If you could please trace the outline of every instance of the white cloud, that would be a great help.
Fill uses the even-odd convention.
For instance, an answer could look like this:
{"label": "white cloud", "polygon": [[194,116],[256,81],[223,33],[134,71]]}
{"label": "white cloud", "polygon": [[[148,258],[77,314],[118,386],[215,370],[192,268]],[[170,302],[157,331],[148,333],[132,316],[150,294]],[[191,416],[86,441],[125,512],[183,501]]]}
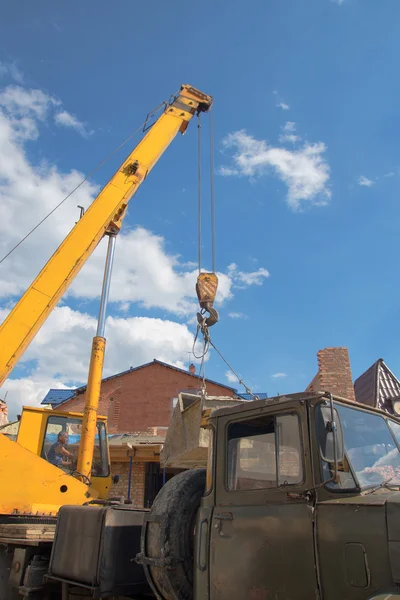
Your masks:
{"label": "white cloud", "polygon": [[288,187],[287,201],[290,207],[295,210],[300,208],[302,203],[306,201],[314,205],[326,205],[331,197],[329,186],[330,168],[324,156],[326,149],[325,144],[321,142],[315,143],[305,143],[295,150],[289,150],[285,148],[270,146],[267,141],[258,139],[248,134],[244,129],[230,134],[226,137],[223,143],[226,148],[231,148],[235,150],[233,156],[234,168],[239,175],[252,178],[267,173],[272,170]]}
{"label": "white cloud", "polygon": [[292,133],[296,131],[296,123],[292,121],[287,121],[283,127],[282,128],[284,132],[288,133]]}
{"label": "white cloud", "polygon": [[61,102],[38,89],[26,89],[20,86],[15,86],[9,85],[0,94],[0,104],[7,113],[11,114],[15,117],[28,116],[33,116],[40,120],[44,120],[51,105],[59,105]]}
{"label": "white cloud", "polygon": [[[134,301],[143,307],[168,311],[169,315],[189,316],[197,310],[195,287],[197,271],[192,263],[168,252],[163,237],[140,227],[133,229],[125,228],[118,237],[110,299],[121,312],[121,317],[109,317],[107,324],[107,347],[105,375],[157,358],[181,366],[187,361],[187,354],[192,348],[193,336],[186,324],[160,319],[141,317],[124,317]],[[63,172],[47,161],[36,165],[29,161],[25,143],[39,136],[43,125],[47,126],[62,103],[42,91],[10,86],[0,92],[0,221],[2,225],[0,240],[0,258],[83,179],[82,174],[76,171]],[[9,390],[7,399],[14,412],[19,410],[22,400],[25,404],[38,403],[50,387],[84,383],[87,375],[91,342],[97,320],[92,316],[64,305],[53,312],[28,349],[20,363],[23,367],[21,376],[8,379],[1,392]],[[79,216],[76,205],[89,206],[98,191],[97,184],[85,182],[74,195],[73,202],[66,202],[0,266],[0,293],[3,309],[0,320],[26,288],[73,226]],[[78,276],[63,303],[73,296],[83,302],[99,298],[103,273],[106,244],[103,240]],[[219,273],[219,289],[217,299],[219,304],[231,298],[234,290],[252,285],[260,285],[267,275],[265,268],[249,273],[232,266],[224,273]]]}
{"label": "white cloud", "polygon": [[[13,127],[14,131],[19,133],[25,139],[36,139],[38,135],[38,130],[37,121],[42,122],[46,120],[49,115],[50,111],[56,111],[53,117],[55,124],[59,126],[73,129],[81,135],[87,137],[92,133],[83,122],[63,108],[60,100],[46,93],[39,89],[27,89],[19,85],[8,85],[0,94],[0,104],[3,114],[7,116]],[[0,62],[0,77],[2,67]]]}
{"label": "white cloud", "polygon": [[239,382],[238,378],[234,375],[232,371],[228,370],[229,371],[226,371],[225,375],[227,379],[231,384],[235,384],[239,383]]}
{"label": "white cloud", "polygon": [[249,286],[254,285],[262,285],[264,279],[269,277],[269,273],[265,268],[260,268],[256,271],[252,272],[242,272],[238,270],[238,266],[234,263],[231,263],[227,269],[232,282],[234,286],[240,288]]}
{"label": "white cloud", "polygon": [[[38,89],[25,89],[20,86],[10,85],[3,89],[0,93],[0,102],[1,116],[4,123],[3,128],[8,128],[8,137],[13,137],[15,140],[20,139],[25,141],[30,139],[32,140],[38,138],[38,121],[43,123],[48,113],[50,107],[59,105],[59,101]],[[3,151],[1,155],[3,159]]]}
{"label": "white cloud", "polygon": [[290,108],[289,104],[283,101],[278,91],[279,90],[273,90],[273,94],[276,98],[276,107],[286,111],[287,110],[291,109]]}
{"label": "white cloud", "polygon": [[247,315],[241,312],[229,312],[227,316],[233,319],[245,319],[245,320],[249,318]]}
{"label": "white cloud", "polygon": [[89,131],[84,123],[80,121],[76,117],[65,110],[61,111],[54,116],[54,120],[57,125],[62,126],[67,128],[71,128],[78,132],[78,133],[84,137],[86,137],[94,132]]}
{"label": "white cloud", "polygon": [[0,78],[4,77],[9,76],[15,81],[20,84],[22,84],[24,80],[23,74],[17,66],[15,62],[12,63],[0,61]]}
{"label": "white cloud", "polygon": [[6,401],[8,406],[9,420],[11,421],[16,419],[17,414],[20,414],[22,406],[26,405],[31,406],[39,406],[50,388],[64,389],[67,387],[56,379],[49,377],[39,377],[33,374],[28,378],[10,379],[6,380],[2,389],[2,393],[8,392]]}
{"label": "white cloud", "polygon": [[283,372],[277,372],[272,375],[272,378],[277,379],[283,378],[287,377],[287,374]]}
{"label": "white cloud", "polygon": [[294,144],[302,139],[300,136],[296,135],[296,123],[289,121],[282,127],[282,132],[279,137],[279,141],[282,143],[286,143],[286,142]]}
{"label": "white cloud", "polygon": [[362,176],[359,177],[358,181],[357,181],[360,186],[369,187],[373,187],[371,186],[375,185],[375,182],[368,178],[362,175]]}
{"label": "white cloud", "polygon": [[218,171],[220,175],[226,176],[237,175],[239,174],[239,171],[236,169],[228,167],[222,166],[221,166]]}
{"label": "white cloud", "polygon": [[[53,100],[39,90],[28,91],[18,88],[10,87],[0,94],[0,220],[3,232],[0,238],[0,258],[82,180],[83,176],[75,171],[63,173],[53,166],[45,163],[35,168],[29,161],[25,151],[25,142],[38,135],[40,122],[44,119]],[[111,299],[127,311],[129,307],[127,303],[137,302],[146,308],[159,308],[183,316],[194,312],[197,307],[195,288],[197,272],[192,262],[180,261],[179,257],[166,253],[164,238],[141,228],[132,230],[126,229],[118,236]],[[88,208],[98,190],[96,184],[85,182],[74,195],[74,202],[67,202],[54,213],[42,227],[32,234],[24,244],[3,263],[0,275],[0,297],[9,298],[21,294],[26,288],[73,226],[78,217],[77,204]],[[99,297],[103,273],[106,245],[105,240],[98,247],[70,289],[69,294],[78,298],[93,299]],[[219,289],[216,300],[220,304],[232,297],[232,287],[236,285],[258,285],[258,280],[245,272],[219,273]],[[25,119],[31,124],[28,128]]]}
{"label": "white cloud", "polygon": [[[26,363],[35,365],[30,377],[10,378],[2,386],[2,396],[8,391],[7,401],[13,414],[19,411],[22,403],[29,405],[39,403],[51,387],[66,387],[65,384],[80,385],[86,382],[88,370],[92,337],[95,335],[97,319],[91,315],[73,310],[66,305],[54,310],[27,350],[20,362],[22,366]],[[155,358],[183,368],[193,345],[193,335],[185,325],[170,321],[155,318],[137,317],[120,318],[108,317],[106,324],[106,333],[107,343],[104,370],[104,377],[150,361]]]}
{"label": "white cloud", "polygon": [[331,0],[331,2],[335,3],[339,5],[340,5],[344,4],[345,0]]}

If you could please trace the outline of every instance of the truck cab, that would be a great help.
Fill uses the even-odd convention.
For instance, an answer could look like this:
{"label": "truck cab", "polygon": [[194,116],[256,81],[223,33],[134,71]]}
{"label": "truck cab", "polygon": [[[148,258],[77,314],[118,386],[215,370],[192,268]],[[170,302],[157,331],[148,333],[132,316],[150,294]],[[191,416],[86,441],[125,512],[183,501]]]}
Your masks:
{"label": "truck cab", "polygon": [[388,598],[400,598],[400,422],[385,413],[325,394],[295,394],[218,410],[210,418],[212,458],[208,466],[208,486],[202,499],[196,527],[194,596],[196,600],[225,600],[245,598],[268,600],[321,598],[325,600],[378,598],[381,593]]}
{"label": "truck cab", "polygon": [[[63,507],[60,513],[50,567],[51,581],[68,581],[75,586],[86,586],[91,582],[91,593],[97,597],[136,597],[133,591],[143,585],[145,575],[151,596],[160,600],[358,600],[400,600],[400,420],[380,411],[325,393],[300,393],[202,411],[204,397],[190,404],[181,406],[182,437],[186,447],[177,454],[181,462],[190,459],[194,467],[175,476],[160,490],[150,511],[137,511],[124,507]],[[177,446],[177,428],[171,426],[165,445],[167,461]],[[90,558],[92,572],[77,562],[65,561],[66,549],[69,556],[82,555]],[[79,533],[89,517],[94,522],[90,536]],[[207,432],[208,458],[204,459],[204,434],[199,435],[200,426]],[[116,538],[116,531],[128,532],[128,539]],[[119,528],[106,525],[111,522],[124,524]],[[178,422],[178,415],[174,413],[173,422]],[[104,540],[93,545],[93,539]]]}

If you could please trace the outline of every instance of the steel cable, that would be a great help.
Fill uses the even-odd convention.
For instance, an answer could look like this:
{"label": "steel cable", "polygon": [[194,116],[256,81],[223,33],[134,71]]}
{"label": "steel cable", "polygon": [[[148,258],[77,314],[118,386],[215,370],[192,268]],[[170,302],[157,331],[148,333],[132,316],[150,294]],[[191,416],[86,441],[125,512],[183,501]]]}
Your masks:
{"label": "steel cable", "polygon": [[[70,192],[42,219],[16,244],[0,259],[0,264],[6,260],[31,234],[35,231],[67,200],[87,181],[98,171],[124,146],[142,129],[144,128],[147,122],[148,118],[132,133],[113,151],[102,161],[87,175],[81,181],[74,189]],[[155,115],[165,104],[163,103],[158,110],[156,109],[150,114]]]}

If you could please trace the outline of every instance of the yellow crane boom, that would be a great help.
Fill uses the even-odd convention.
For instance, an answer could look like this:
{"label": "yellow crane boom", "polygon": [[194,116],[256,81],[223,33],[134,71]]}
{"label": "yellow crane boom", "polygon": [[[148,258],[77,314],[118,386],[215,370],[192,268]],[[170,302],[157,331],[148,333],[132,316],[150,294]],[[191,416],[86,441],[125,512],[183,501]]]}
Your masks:
{"label": "yellow crane boom", "polygon": [[0,387],[5,380],[53,309],[105,234],[118,232],[130,199],[171,142],[179,132],[184,133],[190,120],[196,113],[208,111],[212,104],[213,98],[188,85],[183,85],[180,91],[140,142],[130,154],[92,203],[89,208],[77,223],[0,326]]}

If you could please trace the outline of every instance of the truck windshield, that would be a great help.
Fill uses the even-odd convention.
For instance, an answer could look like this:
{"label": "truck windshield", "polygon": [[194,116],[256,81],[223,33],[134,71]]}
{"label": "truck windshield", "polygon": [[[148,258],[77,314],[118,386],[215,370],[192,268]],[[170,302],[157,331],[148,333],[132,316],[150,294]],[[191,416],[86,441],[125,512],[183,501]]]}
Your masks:
{"label": "truck windshield", "polygon": [[[400,454],[399,450],[400,436],[400,425],[391,419],[387,419],[382,416],[335,403],[335,407],[340,417],[344,436],[345,460],[339,464],[339,474],[340,482],[329,487],[344,489],[354,489],[355,484],[351,470],[356,477],[360,488],[363,489],[379,485],[387,482],[395,486],[400,485]],[[325,480],[330,479],[333,465],[324,464],[323,468]]]}

